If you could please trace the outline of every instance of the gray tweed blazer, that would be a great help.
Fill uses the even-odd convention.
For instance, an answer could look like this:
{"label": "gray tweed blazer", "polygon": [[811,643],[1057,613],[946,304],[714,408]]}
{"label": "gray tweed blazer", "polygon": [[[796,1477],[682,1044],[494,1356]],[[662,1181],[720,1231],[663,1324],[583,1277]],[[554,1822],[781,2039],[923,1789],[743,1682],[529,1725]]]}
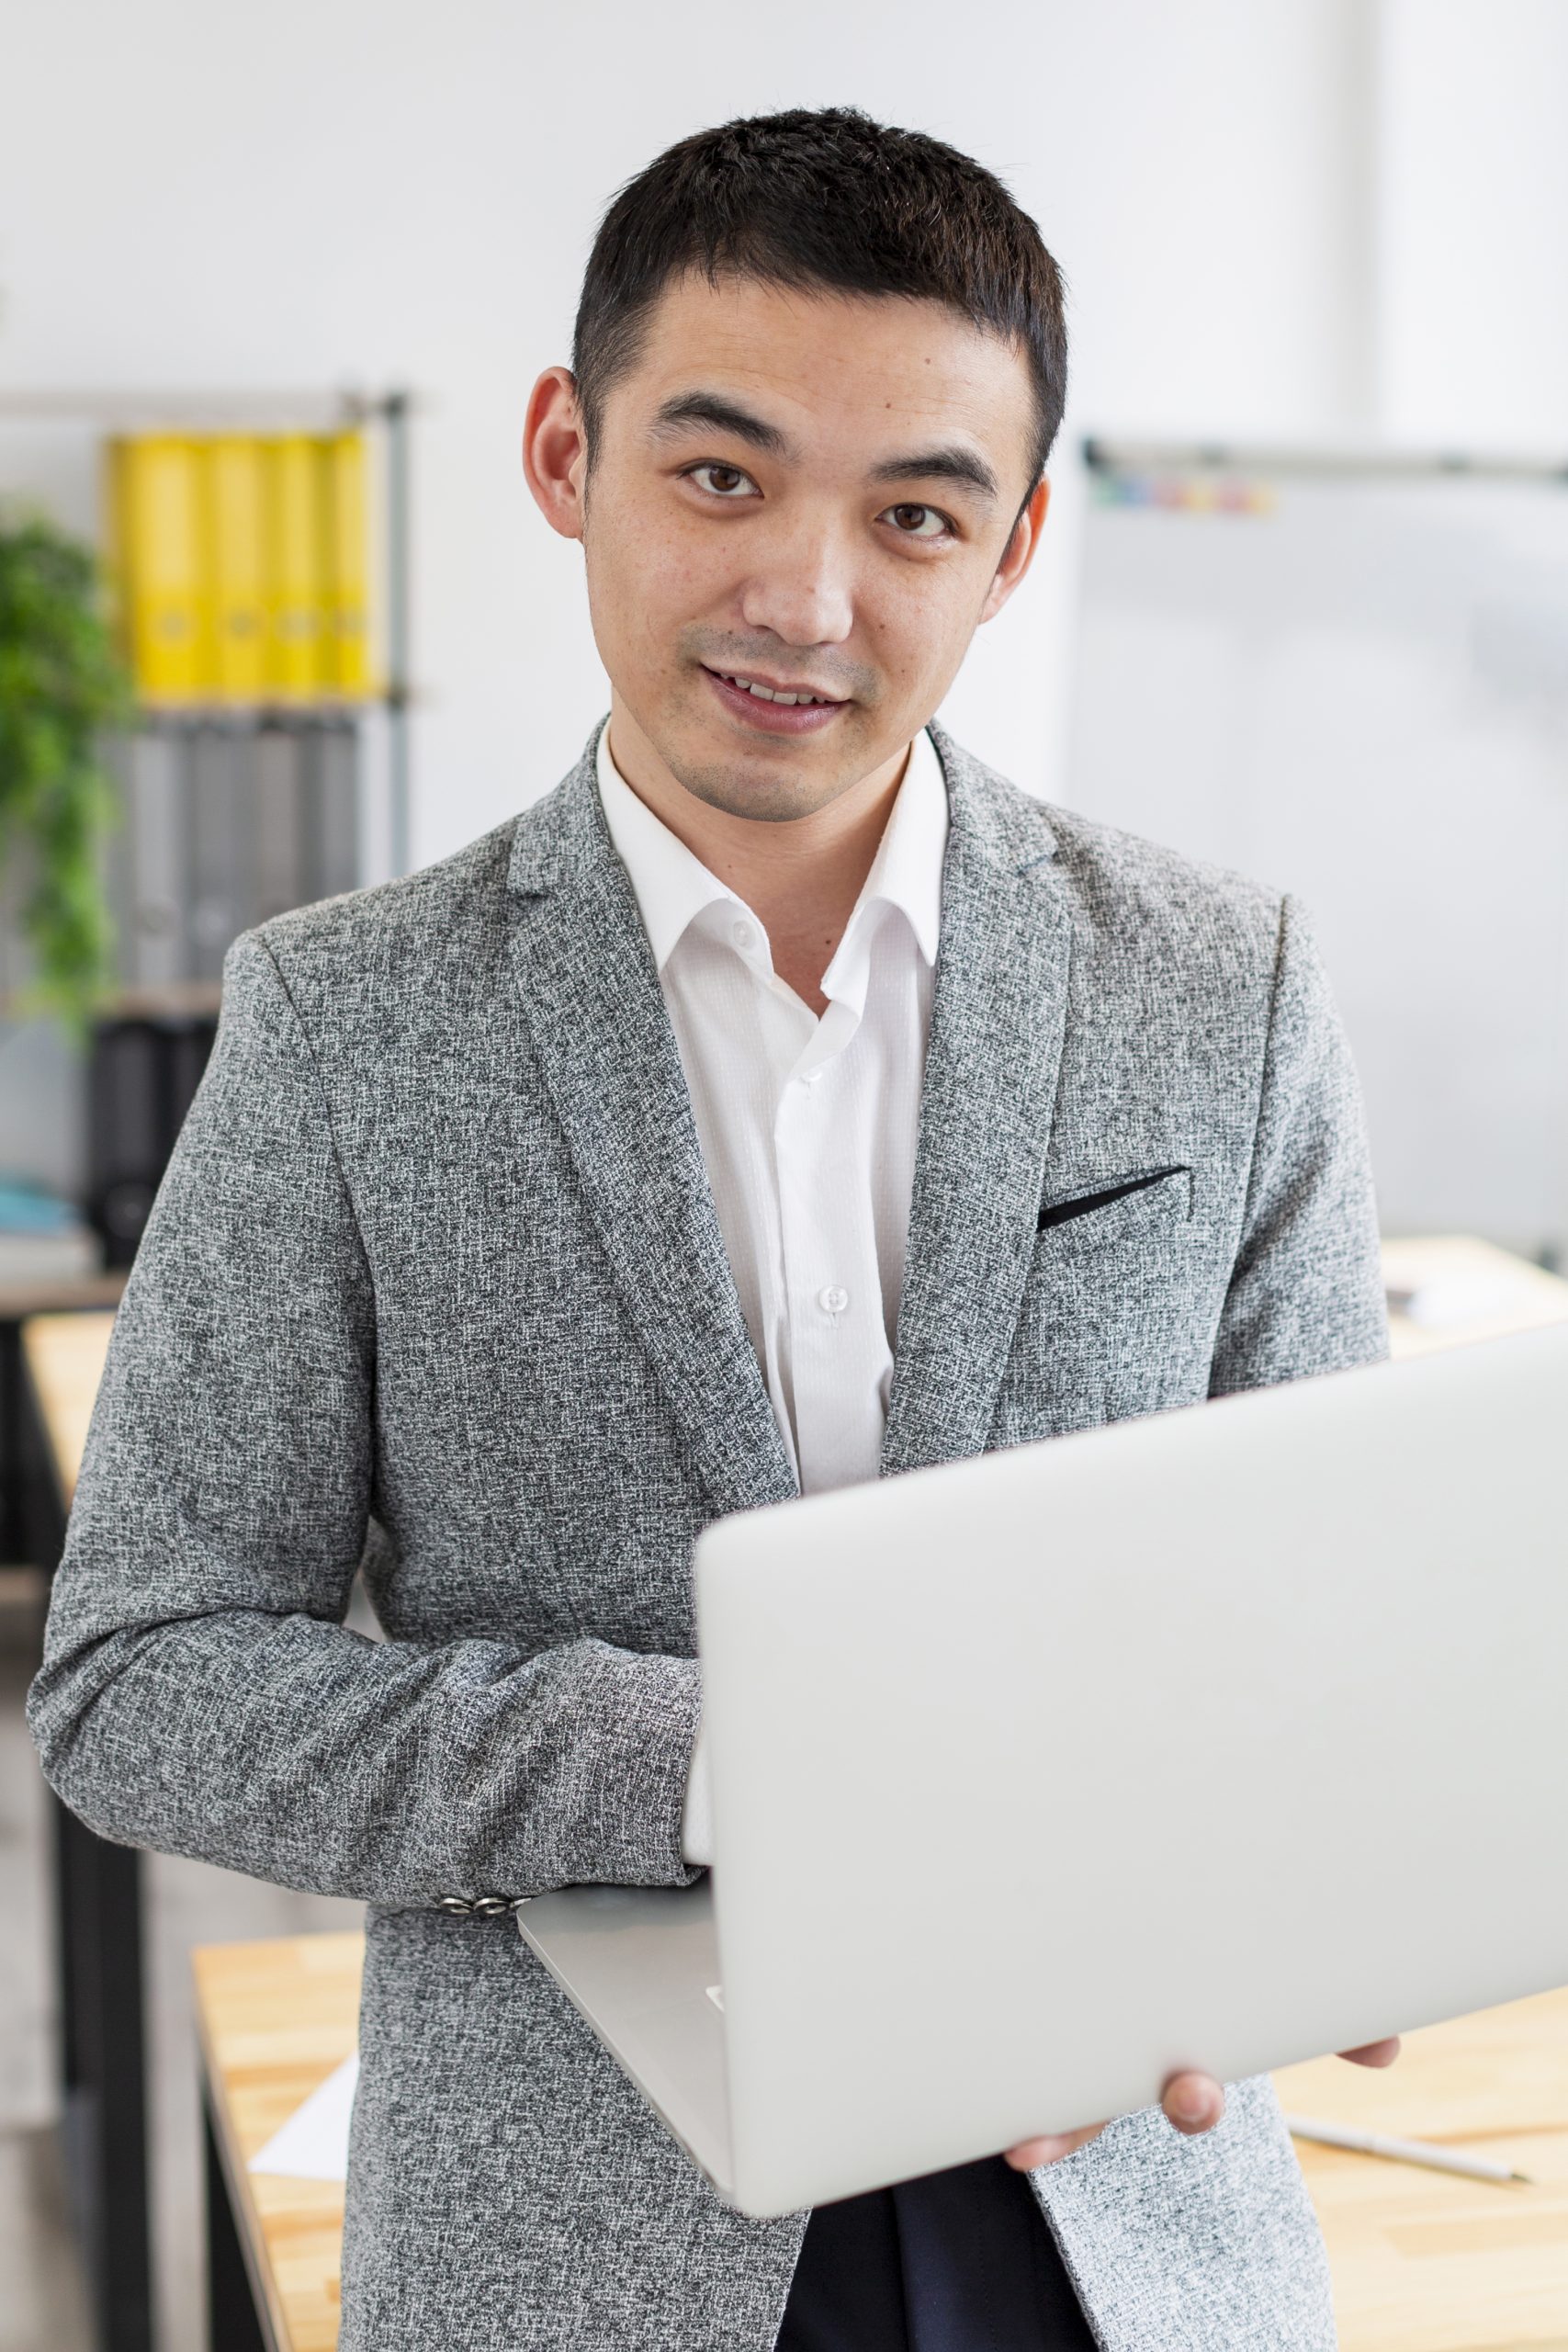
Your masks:
{"label": "gray tweed blazer", "polygon": [[[805,2221],[750,2222],[721,2206],[539,1969],[509,1919],[443,1912],[440,1898],[520,1894],[571,1882],[681,1883],[680,1809],[700,1702],[688,1558],[705,1521],[789,1494],[788,1468],[730,1279],[673,1039],[632,893],[603,826],[591,749],[556,792],[442,865],[269,922],[230,951],[219,1042],[129,1281],[89,1440],[29,1714],[51,1782],[98,1832],[370,1905],[344,2254],[343,2351],[759,2352],[773,2344]],[[1371,1187],[1356,1084],[1317,961],[1291,900],[1031,800],[937,734],[953,817],[886,1473],[1378,1357],[1385,1344]],[[1105,2352],[1325,2352],[1335,2340],[1321,2241],[1270,2085],[1235,2084],[1221,2127],[1189,2142],[1147,2109],[1034,2178],[1040,2201]],[[351,1581],[361,1564],[387,1642],[344,1629]],[[1042,1211],[1166,1169],[1176,1171],[1094,1208],[1042,1221]]]}

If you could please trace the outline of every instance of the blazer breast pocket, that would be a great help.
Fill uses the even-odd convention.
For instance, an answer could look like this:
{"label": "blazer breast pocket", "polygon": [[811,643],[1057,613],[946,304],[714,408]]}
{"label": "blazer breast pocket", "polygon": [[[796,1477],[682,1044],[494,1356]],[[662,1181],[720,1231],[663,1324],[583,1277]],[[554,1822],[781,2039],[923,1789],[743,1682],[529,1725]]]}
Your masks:
{"label": "blazer breast pocket", "polygon": [[1201,1397],[1216,1310],[1226,1275],[1213,1218],[1203,1215],[1202,1165],[1153,1160],[1111,1167],[1064,1155],[1056,1169],[1049,1170],[1008,1369],[998,1399],[989,1443],[1010,1446]]}
{"label": "blazer breast pocket", "polygon": [[1127,1171],[1077,1183],[1043,1204],[1039,1213],[1039,1247],[1054,1241],[1071,1254],[1139,1238],[1190,1220],[1192,1203],[1192,1171],[1190,1164],[1168,1164]]}

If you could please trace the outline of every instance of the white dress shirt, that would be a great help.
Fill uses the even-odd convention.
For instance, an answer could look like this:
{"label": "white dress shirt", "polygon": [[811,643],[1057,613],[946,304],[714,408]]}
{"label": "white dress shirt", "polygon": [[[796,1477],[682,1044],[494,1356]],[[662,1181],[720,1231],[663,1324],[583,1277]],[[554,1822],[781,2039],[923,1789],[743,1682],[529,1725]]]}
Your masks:
{"label": "white dress shirt", "polygon": [[[802,1493],[876,1477],[888,1403],[937,948],[948,811],[944,776],[928,734],[917,736],[875,858],[820,988],[828,1007],[818,1018],[774,972],[766,929],[745,901],[717,879],[629,788],[614,765],[606,728],[598,745],[598,786],[611,838],[630,878],[652,951],[691,1096],[697,1133],[739,1303]],[[704,1752],[700,1742],[688,1789],[683,1849],[694,1862],[711,1859]]]}

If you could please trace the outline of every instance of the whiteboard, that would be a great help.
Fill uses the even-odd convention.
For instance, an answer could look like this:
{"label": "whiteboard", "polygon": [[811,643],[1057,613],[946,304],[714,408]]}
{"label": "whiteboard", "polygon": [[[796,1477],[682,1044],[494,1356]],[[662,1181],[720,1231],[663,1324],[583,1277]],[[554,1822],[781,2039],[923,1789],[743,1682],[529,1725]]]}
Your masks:
{"label": "whiteboard", "polygon": [[1561,471],[1395,461],[1109,452],[1091,446],[1093,495],[1084,521],[1082,592],[1066,799],[1086,813],[1302,895],[1311,910],[1362,1075],[1384,1231],[1471,1230],[1551,1262],[1568,1254],[1568,480]]}

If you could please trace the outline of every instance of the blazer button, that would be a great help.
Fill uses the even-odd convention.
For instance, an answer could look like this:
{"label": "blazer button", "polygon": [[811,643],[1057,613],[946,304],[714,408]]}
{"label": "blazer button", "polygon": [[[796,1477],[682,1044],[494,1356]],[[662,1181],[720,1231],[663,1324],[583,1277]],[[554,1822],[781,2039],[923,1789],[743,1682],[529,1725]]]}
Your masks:
{"label": "blazer button", "polygon": [[455,1895],[445,1895],[437,1899],[435,1907],[446,1915],[456,1917],[468,1916],[474,1907],[468,1899]]}

